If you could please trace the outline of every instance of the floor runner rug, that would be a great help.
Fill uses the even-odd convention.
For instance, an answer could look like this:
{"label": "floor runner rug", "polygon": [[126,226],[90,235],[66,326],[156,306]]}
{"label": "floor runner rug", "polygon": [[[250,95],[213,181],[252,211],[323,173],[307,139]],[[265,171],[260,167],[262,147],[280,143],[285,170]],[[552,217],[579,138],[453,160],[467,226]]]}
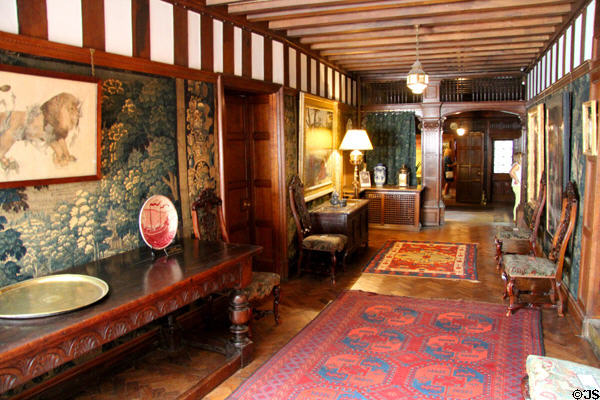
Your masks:
{"label": "floor runner rug", "polygon": [[228,399],[298,399],[309,400],[356,399],[401,400],[406,399],[463,399],[502,400],[521,399],[520,382],[525,373],[525,361],[528,354],[542,354],[543,350],[539,310],[523,309],[507,318],[505,305],[451,300],[438,300],[379,295],[360,291],[345,291],[308,325],[241,385]]}
{"label": "floor runner rug", "polygon": [[409,276],[432,277],[439,278],[477,281],[476,265],[477,245],[473,243],[457,243],[389,240],[383,246],[362,271],[368,273]]}

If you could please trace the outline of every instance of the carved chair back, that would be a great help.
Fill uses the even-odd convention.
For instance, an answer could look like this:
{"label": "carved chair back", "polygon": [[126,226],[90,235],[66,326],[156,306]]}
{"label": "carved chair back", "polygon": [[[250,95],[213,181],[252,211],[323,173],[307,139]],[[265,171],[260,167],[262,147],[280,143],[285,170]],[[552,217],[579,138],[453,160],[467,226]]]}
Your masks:
{"label": "carved chair back", "polygon": [[540,183],[540,190],[538,196],[537,202],[533,211],[532,219],[531,219],[529,227],[531,231],[530,242],[531,249],[536,256],[537,254],[536,246],[537,238],[537,233],[540,223],[542,212],[544,208],[546,201],[547,194],[546,187],[546,173],[547,172],[543,171],[541,176]]}
{"label": "carved chair back", "polygon": [[211,241],[222,240],[229,243],[229,239],[226,228],[222,208],[222,200],[216,194],[214,189],[204,189],[196,200],[192,205],[192,216],[194,233],[197,239],[202,240],[207,240]]}
{"label": "carved chair back", "polygon": [[578,200],[575,186],[573,182],[569,182],[563,194],[561,215],[558,227],[556,229],[551,248],[548,256],[549,260],[556,262],[557,267],[555,278],[557,282],[561,282],[564,257],[568,243],[574,229],[577,216],[577,204]]}
{"label": "carved chair back", "polygon": [[291,180],[289,186],[289,192],[290,206],[296,225],[299,241],[302,242],[304,238],[312,233],[312,227],[310,215],[304,198],[304,185],[298,176],[294,175]]}

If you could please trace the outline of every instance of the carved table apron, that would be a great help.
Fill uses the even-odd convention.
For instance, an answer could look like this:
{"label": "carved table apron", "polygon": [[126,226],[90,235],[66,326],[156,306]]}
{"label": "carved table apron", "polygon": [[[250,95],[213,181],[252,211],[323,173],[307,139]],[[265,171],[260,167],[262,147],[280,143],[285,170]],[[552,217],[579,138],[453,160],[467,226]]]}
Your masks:
{"label": "carved table apron", "polygon": [[[252,256],[261,251],[261,247],[252,245],[240,245],[184,239],[181,251],[173,255],[152,259],[149,248],[142,248],[94,262],[65,270],[60,273],[84,274],[97,277],[107,282],[110,288],[108,295],[101,301],[88,307],[68,313],[50,317],[25,320],[0,320],[0,394],[4,392],[142,326],[212,293],[229,288],[241,289],[251,282]],[[242,356],[246,347],[250,348],[251,341],[246,337],[249,311],[246,299],[236,290],[230,309],[232,343]],[[250,360],[242,360],[242,366]]]}

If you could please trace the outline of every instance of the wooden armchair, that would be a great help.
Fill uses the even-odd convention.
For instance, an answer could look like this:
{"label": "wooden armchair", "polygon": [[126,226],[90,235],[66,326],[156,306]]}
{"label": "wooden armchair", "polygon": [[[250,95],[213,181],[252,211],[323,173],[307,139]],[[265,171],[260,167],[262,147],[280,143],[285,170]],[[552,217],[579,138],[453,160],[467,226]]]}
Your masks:
{"label": "wooden armchair", "polygon": [[319,234],[314,232],[312,227],[311,218],[304,197],[304,185],[298,176],[293,176],[290,182],[289,189],[289,195],[290,205],[297,229],[299,248],[298,271],[301,275],[303,266],[304,253],[308,251],[313,252],[323,252],[331,254],[331,264],[330,273],[332,284],[335,284],[335,276],[337,260],[336,253],[343,253],[342,266],[344,266],[347,253],[346,248],[348,241],[348,236],[341,234]]}
{"label": "wooden armchair", "polygon": [[501,259],[503,254],[526,254],[537,255],[536,251],[537,233],[539,228],[541,217],[546,201],[546,175],[543,171],[540,182],[540,190],[529,227],[525,228],[501,227],[495,235],[495,239],[497,270],[501,270]]}
{"label": "wooden armchair", "polygon": [[[557,308],[559,316],[564,316],[564,307],[565,299],[561,289],[564,258],[568,242],[572,234],[577,216],[577,197],[574,182],[569,182],[563,195],[561,217],[554,236],[548,258],[529,255],[508,254],[503,256],[501,260],[503,270],[502,277],[505,282],[507,294],[509,298],[509,304],[507,315],[518,309],[526,306],[541,305],[547,305]],[[516,279],[548,280],[550,284],[550,291],[544,294],[550,296],[550,303],[535,304],[519,302],[519,296],[523,294],[540,295],[533,290],[527,291],[520,291],[516,286]],[[558,304],[556,297],[558,293]]]}
{"label": "wooden armchair", "polygon": [[[222,202],[213,189],[205,189],[201,193],[197,200],[192,205],[192,210],[193,228],[195,237],[201,240],[219,240],[219,230],[221,238],[224,242],[229,243],[229,237],[226,228],[222,208]],[[246,287],[243,290],[252,306],[253,317],[257,319],[268,313],[273,313],[276,324],[279,324],[280,318],[279,312],[280,292],[280,275],[276,273],[252,271],[252,282]],[[265,298],[272,294],[273,296],[273,305],[272,310],[260,310],[256,308]]]}

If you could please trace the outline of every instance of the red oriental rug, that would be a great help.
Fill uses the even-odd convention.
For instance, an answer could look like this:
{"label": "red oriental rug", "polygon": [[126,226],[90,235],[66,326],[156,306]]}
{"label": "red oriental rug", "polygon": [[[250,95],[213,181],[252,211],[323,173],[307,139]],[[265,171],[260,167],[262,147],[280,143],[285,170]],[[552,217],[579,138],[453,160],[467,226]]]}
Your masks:
{"label": "red oriental rug", "polygon": [[414,399],[463,399],[500,400],[521,399],[520,382],[525,373],[525,361],[528,354],[542,354],[540,310],[524,309],[507,318],[505,305],[449,300],[438,300],[379,295],[360,291],[346,291],[319,314],[316,318],[241,385],[228,399],[295,399],[300,400],[361,399],[393,400]]}
{"label": "red oriental rug", "polygon": [[477,245],[473,243],[456,243],[390,240],[389,239],[362,271],[368,273],[426,277],[469,280],[477,281],[476,263]]}

